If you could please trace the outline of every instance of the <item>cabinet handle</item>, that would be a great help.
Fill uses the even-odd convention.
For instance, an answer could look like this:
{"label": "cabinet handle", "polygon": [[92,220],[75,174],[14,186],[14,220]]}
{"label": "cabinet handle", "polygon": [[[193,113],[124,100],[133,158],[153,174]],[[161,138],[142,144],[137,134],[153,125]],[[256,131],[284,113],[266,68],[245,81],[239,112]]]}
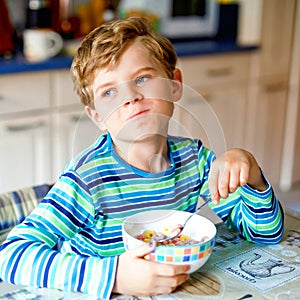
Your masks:
{"label": "cabinet handle", "polygon": [[208,92],[203,92],[199,94],[207,101],[210,101],[211,99],[211,94]]}
{"label": "cabinet handle", "polygon": [[89,120],[88,116],[85,114],[81,114],[79,115],[73,115],[71,118],[72,122],[76,123],[81,120],[85,120],[83,121]]}
{"label": "cabinet handle", "polygon": [[286,84],[283,82],[273,82],[275,83],[266,84],[264,88],[265,92],[268,93],[275,93],[283,90],[286,89]]}
{"label": "cabinet handle", "polygon": [[[201,97],[202,98],[206,100],[206,101],[210,101],[212,97],[212,94],[208,92],[203,91],[205,92],[198,91],[198,93]],[[187,98],[190,103],[197,103],[195,102],[199,103],[199,97],[192,96],[194,97],[189,97]]]}
{"label": "cabinet handle", "polygon": [[7,131],[14,132],[20,132],[30,130],[36,129],[44,126],[45,125],[44,122],[40,121],[40,122],[26,124],[14,125],[7,125],[6,127]]}
{"label": "cabinet handle", "polygon": [[[190,104],[198,104],[202,102],[200,100],[199,102],[199,97],[192,97],[187,99]],[[208,102],[211,100],[213,99],[210,97],[212,97],[211,94],[207,93],[199,93],[204,100]]]}
{"label": "cabinet handle", "polygon": [[232,71],[232,67],[223,67],[225,68],[211,69],[207,70],[207,75],[210,77],[216,77],[227,76],[231,74],[233,70]]}

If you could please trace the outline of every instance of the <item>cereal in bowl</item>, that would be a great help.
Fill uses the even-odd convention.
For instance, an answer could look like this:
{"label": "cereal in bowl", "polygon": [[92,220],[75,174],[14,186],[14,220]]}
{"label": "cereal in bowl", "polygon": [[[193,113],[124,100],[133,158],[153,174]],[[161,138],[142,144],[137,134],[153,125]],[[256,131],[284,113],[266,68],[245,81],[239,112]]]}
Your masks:
{"label": "cereal in bowl", "polygon": [[[160,240],[164,239],[169,236],[174,232],[174,227],[169,226],[164,228],[163,227],[163,231],[157,232],[153,230],[146,230],[142,233],[135,237],[139,240],[143,241],[147,243],[150,242],[153,237],[154,237],[158,240]],[[192,239],[189,235],[187,235],[181,234],[177,236],[168,240],[162,242],[158,242],[157,245],[177,246],[181,246],[197,244],[205,241],[209,239],[208,237],[203,237],[200,241]]]}

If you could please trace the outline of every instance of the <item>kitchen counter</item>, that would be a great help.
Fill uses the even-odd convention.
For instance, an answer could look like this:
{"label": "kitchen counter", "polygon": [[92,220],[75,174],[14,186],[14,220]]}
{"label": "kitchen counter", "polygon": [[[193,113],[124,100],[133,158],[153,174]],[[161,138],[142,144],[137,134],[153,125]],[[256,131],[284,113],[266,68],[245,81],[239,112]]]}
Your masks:
{"label": "kitchen counter", "polygon": [[[241,46],[231,42],[230,43],[207,40],[207,41],[194,40],[192,41],[174,41],[173,43],[178,57],[201,55],[209,55],[225,53],[248,51],[253,51],[259,48],[257,45]],[[30,63],[20,54],[19,54],[8,60],[0,60],[0,75],[5,74],[24,72],[40,71],[47,70],[66,69],[70,68],[72,61],[72,56],[65,55],[61,55],[45,61],[37,63]]]}
{"label": "kitchen counter", "polygon": [[13,58],[8,60],[0,60],[0,75],[15,73],[40,71],[51,70],[63,69],[70,68],[72,61],[72,57],[70,56],[63,55],[52,58],[48,60],[36,63],[31,63],[27,61],[22,55],[18,55]]}
{"label": "kitchen counter", "polygon": [[223,42],[211,40],[201,41],[202,40],[194,41],[179,41],[173,42],[174,47],[178,57],[188,56],[203,55],[223,54],[228,52],[230,53],[234,52],[253,51],[259,49],[258,45],[247,45],[242,46],[232,42]]}

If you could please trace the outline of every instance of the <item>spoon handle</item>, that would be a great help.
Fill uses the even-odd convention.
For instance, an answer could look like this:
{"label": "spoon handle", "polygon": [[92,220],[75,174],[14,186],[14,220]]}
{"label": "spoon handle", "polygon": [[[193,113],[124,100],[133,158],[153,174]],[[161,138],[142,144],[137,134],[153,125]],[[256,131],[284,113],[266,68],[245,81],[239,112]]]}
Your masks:
{"label": "spoon handle", "polygon": [[194,214],[197,214],[200,210],[206,206],[211,202],[212,202],[212,199],[209,197],[210,198],[203,203],[195,210]]}
{"label": "spoon handle", "polygon": [[183,225],[184,228],[189,219],[199,212],[201,210],[211,202],[212,200],[210,197],[208,200],[203,203],[196,209],[194,213],[189,216],[185,221]]}
{"label": "spoon handle", "polygon": [[180,229],[179,227],[175,234],[167,236],[168,237],[158,238],[154,235],[151,239],[150,241],[150,245],[154,244],[153,243],[153,241],[158,242],[162,242],[167,241],[176,237],[180,234],[186,225],[190,218],[194,216],[196,214],[203,208],[206,206],[212,201],[210,197],[209,199],[202,204],[196,209],[194,213],[193,213],[185,220],[183,225],[180,225]]}

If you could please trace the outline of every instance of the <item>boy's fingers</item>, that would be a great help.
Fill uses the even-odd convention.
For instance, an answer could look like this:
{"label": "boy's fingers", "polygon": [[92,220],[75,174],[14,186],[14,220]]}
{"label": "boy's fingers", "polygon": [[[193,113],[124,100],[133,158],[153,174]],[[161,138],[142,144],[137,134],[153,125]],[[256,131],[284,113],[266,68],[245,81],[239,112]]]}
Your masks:
{"label": "boy's fingers", "polygon": [[240,171],[238,168],[237,170],[233,170],[230,172],[230,176],[229,191],[231,193],[235,192],[237,188],[240,184]]}
{"label": "boy's fingers", "polygon": [[151,246],[149,243],[147,243],[142,245],[133,250],[132,249],[132,253],[135,257],[144,258],[144,256],[148,254],[155,249],[156,245],[156,243],[154,240]]}
{"label": "boy's fingers", "polygon": [[208,187],[210,192],[211,198],[213,203],[215,204],[219,203],[220,197],[218,189],[218,181],[219,173],[217,168],[214,168],[213,165],[210,171],[208,183]]}
{"label": "boy's fingers", "polygon": [[239,179],[240,183],[241,186],[245,185],[248,181],[249,177],[249,167],[244,166],[244,167],[241,168]]}
{"label": "boy's fingers", "polygon": [[219,173],[219,182],[218,187],[219,193],[222,198],[227,198],[228,196],[229,189],[230,177],[230,170],[227,166],[227,168],[224,168],[222,172]]}

